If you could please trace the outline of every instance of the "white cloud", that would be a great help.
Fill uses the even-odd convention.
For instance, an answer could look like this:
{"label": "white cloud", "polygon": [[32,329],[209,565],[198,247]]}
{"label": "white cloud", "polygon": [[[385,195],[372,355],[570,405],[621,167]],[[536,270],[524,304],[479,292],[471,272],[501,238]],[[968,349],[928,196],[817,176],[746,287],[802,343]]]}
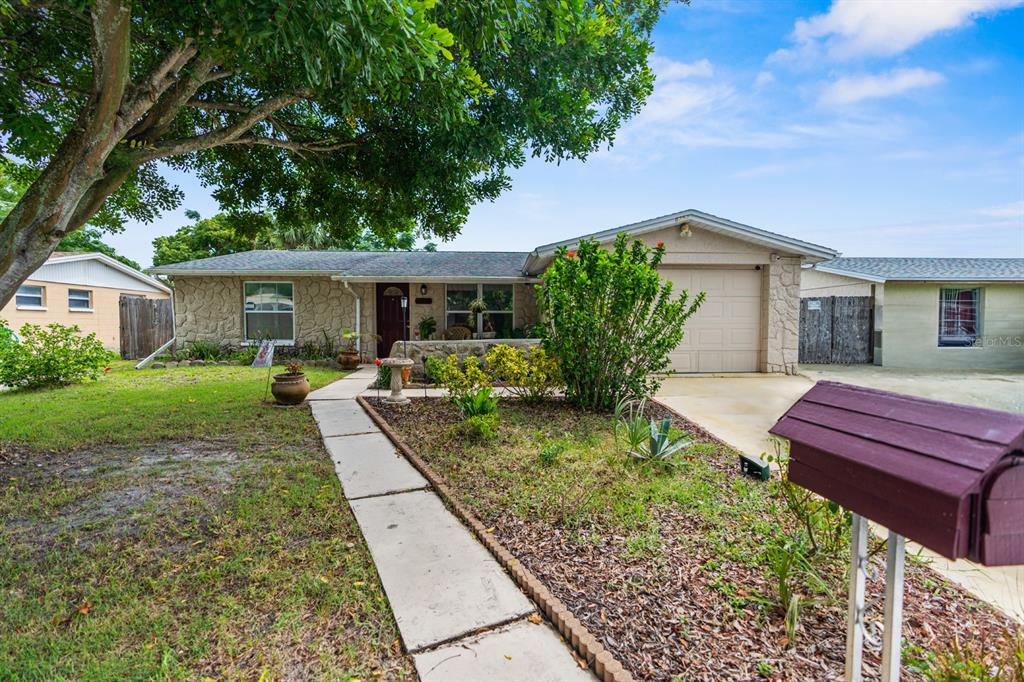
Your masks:
{"label": "white cloud", "polygon": [[815,52],[822,49],[835,59],[847,59],[865,56],[891,56],[902,52],[940,32],[956,29],[970,24],[975,18],[1024,4],[1024,0],[834,0],[829,12],[796,21],[792,37],[801,48],[796,50],[780,50],[772,56],[775,60],[795,57],[800,53]]}
{"label": "white cloud", "polygon": [[1017,201],[998,206],[977,209],[976,213],[993,217],[1002,218],[1024,218],[1024,201]]}
{"label": "white cloud", "polygon": [[763,87],[769,85],[775,81],[775,77],[772,72],[768,71],[760,71],[755,80],[755,87]]}
{"label": "white cloud", "polygon": [[650,65],[659,81],[677,80],[695,77],[710,77],[715,72],[712,63],[705,58],[692,62],[682,62],[655,55],[650,58]]}
{"label": "white cloud", "polygon": [[823,104],[831,106],[839,106],[851,104],[867,99],[895,96],[914,89],[933,86],[943,82],[945,78],[939,73],[919,68],[900,68],[882,74],[872,75],[844,76],[827,85],[823,91],[819,101]]}

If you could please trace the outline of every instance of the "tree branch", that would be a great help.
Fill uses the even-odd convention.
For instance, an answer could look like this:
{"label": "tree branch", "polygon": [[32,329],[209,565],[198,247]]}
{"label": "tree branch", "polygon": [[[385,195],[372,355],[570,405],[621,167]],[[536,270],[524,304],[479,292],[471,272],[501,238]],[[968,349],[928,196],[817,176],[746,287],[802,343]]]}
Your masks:
{"label": "tree branch", "polygon": [[[204,83],[207,75],[216,65],[216,61],[211,54],[200,54],[192,64],[188,75],[175,83],[169,91],[165,88],[162,96],[155,103],[146,115],[127,135],[132,139],[144,139],[152,141],[158,138],[171,124],[181,108],[187,103]],[[193,50],[192,55],[197,53]]]}
{"label": "tree branch", "polygon": [[335,143],[319,142],[302,142],[255,136],[244,136],[224,144],[268,146],[299,152],[326,152],[358,146],[358,142],[352,141]]}
{"label": "tree branch", "polygon": [[274,97],[249,110],[234,123],[202,135],[170,141],[147,149],[138,154],[139,163],[165,157],[186,154],[234,142],[254,126],[278,111],[309,96],[308,90],[302,92]]}

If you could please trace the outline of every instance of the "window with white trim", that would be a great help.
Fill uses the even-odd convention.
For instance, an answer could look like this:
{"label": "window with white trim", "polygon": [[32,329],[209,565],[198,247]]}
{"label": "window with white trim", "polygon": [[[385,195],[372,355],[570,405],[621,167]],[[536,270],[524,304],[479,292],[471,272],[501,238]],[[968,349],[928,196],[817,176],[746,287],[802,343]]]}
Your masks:
{"label": "window with white trim", "polygon": [[[465,326],[475,333],[488,338],[510,338],[514,325],[514,286],[510,284],[447,284],[446,289],[446,327]],[[480,312],[472,312],[472,303],[478,300],[482,301],[484,309]]]}
{"label": "window with white trim", "polygon": [[17,290],[15,299],[16,307],[23,308],[40,308],[44,307],[45,299],[45,288],[41,286],[27,285],[21,285]]}
{"label": "window with white trim", "polygon": [[980,340],[980,289],[976,288],[940,288],[938,345],[953,347],[975,346]]}
{"label": "window with white trim", "polygon": [[72,289],[68,289],[68,302],[69,310],[92,310],[92,294],[91,290]]}
{"label": "window with white trim", "polygon": [[294,340],[294,315],[293,282],[244,282],[244,293],[245,339],[255,341],[266,339],[290,342]]}

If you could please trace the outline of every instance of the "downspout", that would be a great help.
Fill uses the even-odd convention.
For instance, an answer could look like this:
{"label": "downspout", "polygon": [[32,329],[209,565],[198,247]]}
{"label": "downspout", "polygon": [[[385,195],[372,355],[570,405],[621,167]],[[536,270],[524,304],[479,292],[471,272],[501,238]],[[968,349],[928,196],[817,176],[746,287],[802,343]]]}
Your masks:
{"label": "downspout", "polygon": [[356,348],[360,355],[360,360],[362,347],[361,342],[361,298],[351,287],[349,281],[340,276],[332,276],[331,279],[335,281],[341,281],[346,291],[355,298],[355,331],[357,335],[356,342]]}

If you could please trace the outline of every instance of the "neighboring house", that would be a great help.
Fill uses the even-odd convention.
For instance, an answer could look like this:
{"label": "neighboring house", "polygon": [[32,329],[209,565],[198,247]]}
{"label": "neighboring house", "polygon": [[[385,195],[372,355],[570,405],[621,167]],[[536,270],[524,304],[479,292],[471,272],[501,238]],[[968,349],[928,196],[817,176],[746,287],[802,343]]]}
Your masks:
{"label": "neighboring house", "polygon": [[171,292],[166,285],[102,253],[76,253],[56,252],[19,287],[13,300],[0,310],[0,320],[6,320],[8,326],[16,331],[27,323],[42,325],[53,323],[76,325],[85,333],[95,332],[100,341],[109,349],[117,351],[120,346],[120,320],[119,301],[122,296],[135,296],[156,299],[168,299]]}
{"label": "neighboring house", "polygon": [[1024,369],[1024,259],[994,258],[856,258],[835,258],[805,269],[801,279],[801,296],[807,300],[837,296],[873,296],[874,363],[888,367],[913,368]]}
{"label": "neighboring house", "polygon": [[[452,326],[472,327],[480,337],[511,337],[540,321],[534,288],[558,247],[577,244],[581,237],[535,248],[532,252],[407,252],[253,251],[157,267],[151,271],[173,279],[177,337],[180,344],[202,339],[224,344],[244,344],[268,334],[284,344],[298,344],[338,337],[343,329],[357,329],[382,340],[367,339],[362,348],[369,356],[388,356],[394,342],[403,339],[403,319],[407,321],[409,339],[415,339],[418,321],[427,315],[436,318],[439,333]],[[684,342],[671,354],[672,369],[682,372],[794,372],[797,360],[801,265],[835,258],[833,250],[696,211],[689,210],[589,235],[607,244],[623,231],[652,245],[664,241],[666,252],[660,268],[666,279],[694,293],[705,290],[708,299],[687,325]],[[471,313],[469,303],[478,297],[487,304],[484,313]],[[401,301],[404,296],[409,300],[404,318]]]}

